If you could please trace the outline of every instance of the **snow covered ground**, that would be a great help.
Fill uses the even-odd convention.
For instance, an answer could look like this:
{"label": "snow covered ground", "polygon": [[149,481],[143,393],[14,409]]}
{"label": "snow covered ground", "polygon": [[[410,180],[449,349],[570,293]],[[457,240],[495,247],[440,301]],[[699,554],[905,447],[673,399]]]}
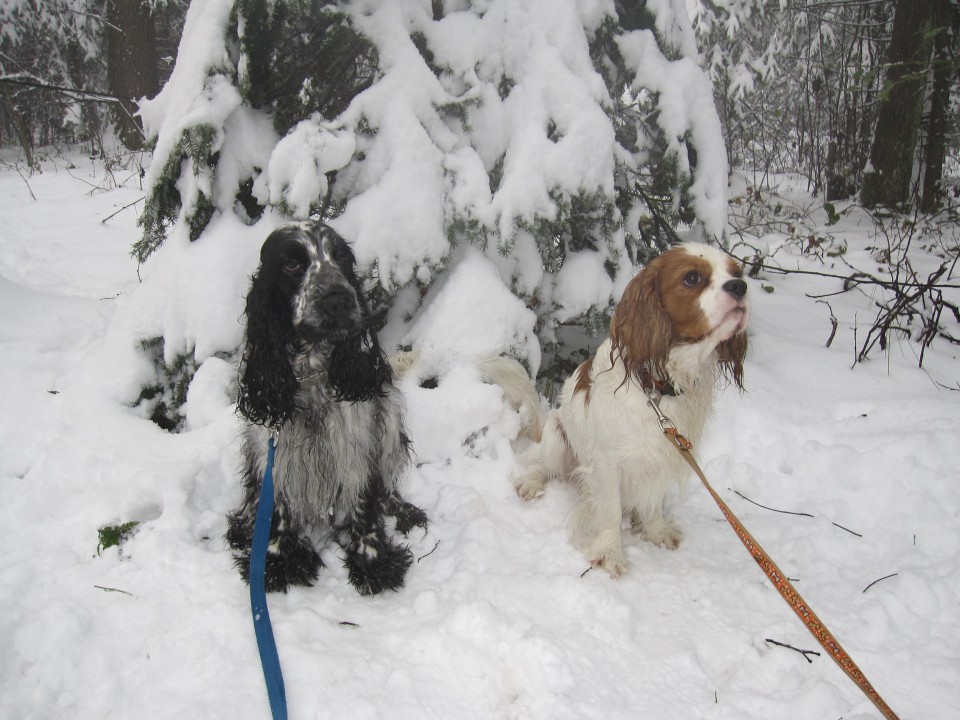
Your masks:
{"label": "snow covered ground", "polygon": [[[158,281],[141,284],[130,250],[138,205],[100,221],[144,194],[131,170],[106,176],[98,164],[77,155],[44,163],[42,174],[20,177],[7,157],[0,171],[0,718],[266,718],[269,713],[244,587],[222,539],[226,513],[237,502],[238,422],[229,400],[230,365],[212,354],[240,336],[237,320],[247,275],[268,225],[213,228],[201,242],[160,254],[140,270]],[[524,319],[479,253],[463,253],[460,280],[441,284],[428,310],[406,327],[397,312],[386,336],[415,338],[427,348],[424,372],[440,376],[435,390],[404,384],[418,465],[404,482],[405,495],[428,511],[432,524],[410,543],[417,558],[400,593],[358,597],[332,551],[317,586],[269,597],[292,718],[411,719],[715,718],[824,720],[880,717],[871,704],[826,656],[810,658],[766,640],[821,651],[738,542],[706,492],[691,480],[676,510],[686,538],[676,552],[628,539],[632,570],[618,581],[592,570],[566,539],[573,492],[555,484],[537,504],[521,503],[509,481],[519,420],[494,387],[483,384],[472,362],[478,337],[535,354]],[[918,370],[915,344],[895,338],[887,353],[850,368],[875,311],[867,292],[829,298],[840,327],[828,350],[829,310],[804,295],[839,291],[837,279],[766,275],[750,282],[754,312],[744,395],[726,390],[698,456],[710,479],[902,718],[960,718],[960,471],[957,464],[960,366],[956,348],[937,341]],[[168,434],[130,408],[153,369],[135,344],[157,326],[182,328],[182,348],[197,347],[203,363],[188,397],[186,433]],[[870,226],[853,212],[830,230],[847,240],[849,263],[870,269]],[[133,521],[141,523],[127,543],[98,553],[98,528]],[[813,270],[832,269],[785,247],[776,260]],[[159,301],[157,292],[175,290],[192,299],[187,312]],[[746,500],[807,515],[787,515],[762,509]]]}

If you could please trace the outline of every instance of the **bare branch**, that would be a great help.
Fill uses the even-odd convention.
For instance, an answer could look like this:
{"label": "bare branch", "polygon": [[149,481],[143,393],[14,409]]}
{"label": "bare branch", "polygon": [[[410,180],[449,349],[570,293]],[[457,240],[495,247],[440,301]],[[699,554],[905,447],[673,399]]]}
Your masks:
{"label": "bare branch", "polygon": [[813,661],[809,656],[811,655],[819,657],[820,653],[817,651],[803,650],[792,646],[788,644],[776,641],[768,638],[764,640],[766,643],[789,649],[793,650],[801,654],[811,665]]}

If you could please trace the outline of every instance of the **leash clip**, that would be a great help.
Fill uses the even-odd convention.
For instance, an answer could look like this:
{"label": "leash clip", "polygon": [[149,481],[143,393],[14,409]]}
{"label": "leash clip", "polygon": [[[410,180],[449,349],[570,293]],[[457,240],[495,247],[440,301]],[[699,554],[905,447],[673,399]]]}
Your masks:
{"label": "leash clip", "polygon": [[659,405],[658,397],[659,393],[655,389],[642,387],[648,399],[648,405],[655,411],[661,430],[674,445],[681,451],[690,451],[692,448],[692,444],[678,429],[671,419],[663,413]]}
{"label": "leash clip", "polygon": [[682,451],[690,451],[692,448],[692,443],[674,427],[667,427],[663,429],[669,440],[670,440]]}

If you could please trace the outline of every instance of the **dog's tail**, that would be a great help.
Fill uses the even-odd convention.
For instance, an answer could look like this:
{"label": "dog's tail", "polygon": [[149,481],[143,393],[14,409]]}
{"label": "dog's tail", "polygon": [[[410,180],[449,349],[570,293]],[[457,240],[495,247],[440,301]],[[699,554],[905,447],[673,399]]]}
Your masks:
{"label": "dog's tail", "polygon": [[484,381],[498,386],[503,390],[505,398],[520,414],[522,424],[520,434],[535,442],[539,442],[542,435],[544,415],[535,386],[526,368],[514,358],[506,356],[494,356],[479,362],[479,368]]}
{"label": "dog's tail", "polygon": [[[520,362],[509,356],[492,356],[479,362],[478,365],[483,381],[501,387],[506,400],[521,416],[521,424],[520,436],[528,438],[534,442],[540,442],[545,416],[535,386],[527,370]],[[389,357],[394,376],[398,380],[407,375],[420,360],[420,350],[416,348],[411,350],[397,352]]]}
{"label": "dog's tail", "polygon": [[399,380],[403,378],[419,360],[420,356],[420,349],[413,349],[409,350],[401,350],[387,356],[393,373],[394,379]]}

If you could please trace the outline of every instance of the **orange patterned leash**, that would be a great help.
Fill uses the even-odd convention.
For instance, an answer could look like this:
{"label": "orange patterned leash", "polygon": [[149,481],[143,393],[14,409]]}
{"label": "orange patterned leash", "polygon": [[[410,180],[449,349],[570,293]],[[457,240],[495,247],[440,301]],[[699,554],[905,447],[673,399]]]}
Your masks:
{"label": "orange patterned leash", "polygon": [[726,503],[713,489],[691,453],[692,443],[680,433],[670,420],[662,413],[655,395],[647,391],[650,403],[656,413],[666,437],[696,473],[745,547],[783,598],[830,656],[847,675],[873,703],[887,720],[900,720],[874,688],[853,660],[793,586],[772,559],[743,525]]}

